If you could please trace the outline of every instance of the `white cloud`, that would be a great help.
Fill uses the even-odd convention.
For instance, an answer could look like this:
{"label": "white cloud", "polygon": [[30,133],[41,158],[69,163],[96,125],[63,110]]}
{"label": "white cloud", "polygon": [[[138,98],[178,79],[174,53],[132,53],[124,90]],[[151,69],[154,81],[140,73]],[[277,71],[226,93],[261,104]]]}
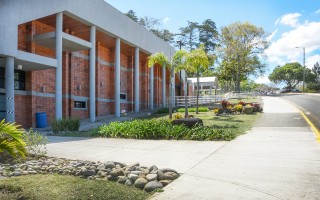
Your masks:
{"label": "white cloud", "polygon": [[290,31],[283,33],[279,39],[272,43],[268,49],[265,52],[268,57],[269,62],[273,62],[277,65],[282,65],[287,62],[302,61],[302,49],[298,49],[294,47],[305,47],[306,55],[314,52],[315,51],[320,49],[320,22],[309,22],[301,25]]}
{"label": "white cloud", "polygon": [[267,85],[271,83],[268,77],[269,76],[262,76],[258,77],[255,81],[257,83],[262,84],[266,84]]}
{"label": "white cloud", "polygon": [[290,13],[285,15],[284,15],[280,18],[277,19],[275,23],[276,25],[280,24],[287,25],[293,27],[297,27],[299,25],[298,20],[298,18],[302,15],[299,13]]}
{"label": "white cloud", "polygon": [[269,41],[270,42],[274,37],[278,31],[278,29],[277,29],[274,31],[266,38],[268,42]]}
{"label": "white cloud", "polygon": [[165,17],[162,21],[163,21],[163,24],[167,24],[170,20],[170,18],[169,17]]}
{"label": "white cloud", "polygon": [[315,54],[317,55],[309,56],[306,58],[306,66],[311,69],[312,67],[313,69],[314,64],[318,62],[319,64],[320,62],[320,54]]}
{"label": "white cloud", "polygon": [[320,14],[320,9],[316,11],[315,10],[315,14]]}

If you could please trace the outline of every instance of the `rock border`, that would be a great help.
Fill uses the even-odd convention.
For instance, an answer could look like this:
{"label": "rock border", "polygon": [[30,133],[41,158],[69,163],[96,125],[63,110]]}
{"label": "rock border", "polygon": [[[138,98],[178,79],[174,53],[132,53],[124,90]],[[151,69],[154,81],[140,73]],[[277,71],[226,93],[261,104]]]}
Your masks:
{"label": "rock border", "polygon": [[119,162],[110,161],[104,162],[95,162],[80,160],[73,160],[61,158],[47,157],[42,157],[38,159],[29,159],[23,163],[13,164],[4,164],[0,163],[0,179],[6,177],[6,178],[18,176],[40,174],[51,174],[72,175],[87,179],[95,180],[114,181],[127,186],[132,186],[143,190],[150,193],[156,189],[161,189],[180,176],[177,171],[169,168],[159,169],[154,165],[150,167],[141,166],[139,163],[129,165]]}

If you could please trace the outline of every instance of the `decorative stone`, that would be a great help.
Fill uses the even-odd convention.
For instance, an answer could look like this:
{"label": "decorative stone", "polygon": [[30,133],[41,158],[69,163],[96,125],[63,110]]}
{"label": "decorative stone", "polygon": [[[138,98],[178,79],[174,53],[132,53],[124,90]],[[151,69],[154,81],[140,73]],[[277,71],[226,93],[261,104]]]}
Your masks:
{"label": "decorative stone", "polygon": [[104,163],[106,169],[110,168],[111,169],[115,167],[115,163],[111,161],[107,161],[109,162]]}
{"label": "decorative stone", "polygon": [[13,175],[16,176],[21,176],[22,173],[19,171],[15,171]]}
{"label": "decorative stone", "polygon": [[132,185],[132,181],[128,179],[127,179],[125,183],[126,186],[131,186]]}
{"label": "decorative stone", "polygon": [[116,169],[112,170],[110,174],[116,177],[119,176],[124,176],[124,171],[121,169]]}
{"label": "decorative stone", "polygon": [[159,169],[154,165],[149,168],[149,172],[152,173],[157,170]]}
{"label": "decorative stone", "polygon": [[134,174],[129,174],[128,177],[132,182],[134,182],[139,178],[138,175]]}
{"label": "decorative stone", "polygon": [[146,178],[149,182],[152,181],[157,180],[158,176],[157,174],[148,174],[147,173]]}
{"label": "decorative stone", "polygon": [[164,179],[169,180],[174,180],[178,178],[179,176],[177,173],[173,172],[167,172],[165,173],[164,174]]}
{"label": "decorative stone", "polygon": [[126,184],[124,183],[129,179],[125,176],[118,176],[117,178],[117,182],[122,184]]}
{"label": "decorative stone", "polygon": [[144,187],[148,182],[146,179],[142,178],[139,178],[135,181],[134,186],[137,188],[143,189]]}
{"label": "decorative stone", "polygon": [[102,177],[106,177],[107,176],[106,172],[100,171],[98,171],[97,176]]}
{"label": "decorative stone", "polygon": [[167,180],[163,180],[159,181],[164,187],[171,183],[171,181]]}
{"label": "decorative stone", "polygon": [[97,170],[104,170],[105,168],[105,164],[100,164],[97,168]]}
{"label": "decorative stone", "polygon": [[92,176],[96,175],[95,171],[93,170],[86,170],[82,172],[82,175],[87,176]]}
{"label": "decorative stone", "polygon": [[119,165],[122,169],[123,168],[126,166],[124,163],[118,162],[114,162],[115,165]]}
{"label": "decorative stone", "polygon": [[200,125],[203,126],[203,121],[201,119],[197,118],[184,118],[180,119],[177,119],[172,121],[172,124],[175,125],[180,125],[182,124],[188,127],[189,128],[190,128],[196,125]]}
{"label": "decorative stone", "polygon": [[163,187],[162,183],[155,181],[150,181],[152,182],[148,182],[145,186],[144,189],[146,192],[150,192],[156,189],[161,189]]}

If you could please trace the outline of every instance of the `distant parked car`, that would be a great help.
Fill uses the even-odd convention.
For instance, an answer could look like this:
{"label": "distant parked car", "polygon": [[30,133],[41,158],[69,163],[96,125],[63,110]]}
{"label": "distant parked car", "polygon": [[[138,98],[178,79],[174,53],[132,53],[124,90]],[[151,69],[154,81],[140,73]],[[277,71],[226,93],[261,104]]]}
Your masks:
{"label": "distant parked car", "polygon": [[290,91],[295,92],[300,92],[300,90],[299,89],[295,89],[295,88]]}

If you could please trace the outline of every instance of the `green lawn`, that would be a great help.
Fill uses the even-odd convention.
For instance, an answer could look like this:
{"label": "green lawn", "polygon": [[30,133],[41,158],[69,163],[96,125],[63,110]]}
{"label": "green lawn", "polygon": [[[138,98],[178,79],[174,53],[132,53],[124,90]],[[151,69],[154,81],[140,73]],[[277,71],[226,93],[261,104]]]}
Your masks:
{"label": "green lawn", "polygon": [[15,178],[4,179],[0,180],[0,200],[19,199],[47,200],[74,199],[96,199],[98,200],[103,199],[118,200],[147,199],[151,195],[139,189],[132,187],[130,187],[109,181],[89,180],[71,176],[53,175],[32,175],[34,176],[13,177]]}
{"label": "green lawn", "polygon": [[[261,115],[261,113],[256,113],[247,115],[245,114],[237,115],[217,116],[211,111],[209,112],[205,112],[197,114],[193,112],[189,112],[189,115],[193,115],[194,117],[199,118],[203,120],[204,126],[209,126],[211,127],[220,129],[221,128],[226,128],[230,129],[236,133],[236,135],[240,135],[251,129],[254,123]],[[156,114],[147,117],[149,118],[164,119],[168,119],[168,114]],[[184,116],[184,113],[179,113],[183,116]],[[175,115],[176,113],[172,114]]]}

